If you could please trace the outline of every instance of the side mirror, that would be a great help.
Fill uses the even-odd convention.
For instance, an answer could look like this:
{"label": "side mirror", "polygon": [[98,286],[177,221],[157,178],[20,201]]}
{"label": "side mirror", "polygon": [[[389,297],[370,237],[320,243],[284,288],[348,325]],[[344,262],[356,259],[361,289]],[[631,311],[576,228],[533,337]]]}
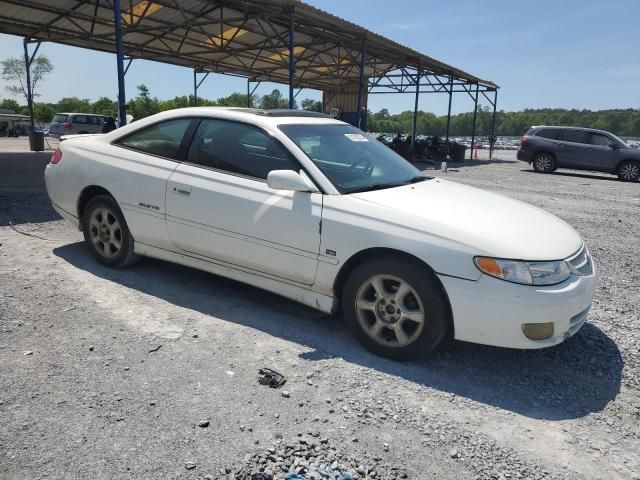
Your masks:
{"label": "side mirror", "polygon": [[618,144],[614,142],[610,142],[609,145],[610,148],[614,150],[616,150],[620,147],[619,146]]}
{"label": "side mirror", "polygon": [[274,170],[269,173],[267,177],[267,185],[271,188],[277,190],[283,190],[305,192],[314,192],[318,190],[309,179],[305,176],[292,170]]}

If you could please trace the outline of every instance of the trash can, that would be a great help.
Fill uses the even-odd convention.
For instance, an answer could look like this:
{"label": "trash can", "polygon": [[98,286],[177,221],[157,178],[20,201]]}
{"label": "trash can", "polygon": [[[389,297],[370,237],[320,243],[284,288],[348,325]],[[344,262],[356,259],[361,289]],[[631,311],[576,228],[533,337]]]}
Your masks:
{"label": "trash can", "polygon": [[459,162],[464,162],[466,150],[466,146],[461,144],[455,143],[450,144],[450,154],[452,161]]}
{"label": "trash can", "polygon": [[29,138],[30,150],[38,152],[39,151],[44,151],[44,132],[41,130],[37,130],[29,133]]}

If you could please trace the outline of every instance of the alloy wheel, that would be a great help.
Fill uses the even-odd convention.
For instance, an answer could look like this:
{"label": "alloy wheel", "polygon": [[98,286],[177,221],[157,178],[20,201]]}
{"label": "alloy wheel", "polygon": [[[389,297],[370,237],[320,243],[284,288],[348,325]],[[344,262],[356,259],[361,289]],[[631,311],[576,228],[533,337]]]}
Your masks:
{"label": "alloy wheel", "polygon": [[640,168],[638,165],[629,162],[622,166],[620,170],[620,176],[625,180],[629,181],[633,181],[637,180],[640,176]]}
{"label": "alloy wheel", "polygon": [[91,239],[99,254],[105,258],[110,259],[117,255],[122,247],[122,230],[118,219],[110,209],[103,207],[95,210],[92,214],[90,220],[90,226],[89,231]]}
{"label": "alloy wheel", "polygon": [[548,154],[538,154],[535,159],[535,166],[537,170],[543,172],[547,172],[551,170],[553,161],[552,157]]}
{"label": "alloy wheel", "polygon": [[356,310],[357,318],[364,332],[373,340],[382,345],[389,347],[404,347],[415,341],[420,335],[425,323],[425,311],[421,301],[416,291],[409,283],[398,277],[380,274],[370,278],[363,283],[358,290],[356,297]]}

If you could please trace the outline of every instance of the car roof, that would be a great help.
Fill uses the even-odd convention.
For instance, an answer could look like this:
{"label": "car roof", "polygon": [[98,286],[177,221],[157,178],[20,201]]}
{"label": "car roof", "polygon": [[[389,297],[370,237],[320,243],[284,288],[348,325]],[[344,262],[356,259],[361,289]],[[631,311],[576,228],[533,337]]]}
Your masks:
{"label": "car roof", "polygon": [[329,116],[315,112],[296,110],[267,110],[233,107],[188,107],[169,110],[138,120],[107,134],[111,138],[119,138],[146,126],[162,121],[188,117],[207,117],[238,121],[255,125],[264,128],[273,128],[285,124],[326,124],[349,125],[344,122],[335,119]]}
{"label": "car roof", "polygon": [[108,115],[90,113],[76,112],[58,112],[54,114],[57,115],[80,115],[91,116],[108,117]]}
{"label": "car roof", "polygon": [[537,126],[533,126],[530,128],[535,129],[549,128],[560,129],[574,129],[581,130],[598,133],[608,134],[612,133],[607,131],[592,128],[575,126],[565,126],[543,125],[539,125]]}

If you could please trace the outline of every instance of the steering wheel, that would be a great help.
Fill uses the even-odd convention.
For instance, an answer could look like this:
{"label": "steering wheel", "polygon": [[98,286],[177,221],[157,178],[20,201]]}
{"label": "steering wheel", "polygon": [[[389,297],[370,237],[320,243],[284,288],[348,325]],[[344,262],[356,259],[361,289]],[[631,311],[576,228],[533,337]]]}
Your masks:
{"label": "steering wheel", "polygon": [[363,172],[366,176],[370,176],[374,168],[370,159],[365,155],[364,155],[355,162],[350,166],[350,171],[355,173],[355,172],[360,165],[364,165]]}

